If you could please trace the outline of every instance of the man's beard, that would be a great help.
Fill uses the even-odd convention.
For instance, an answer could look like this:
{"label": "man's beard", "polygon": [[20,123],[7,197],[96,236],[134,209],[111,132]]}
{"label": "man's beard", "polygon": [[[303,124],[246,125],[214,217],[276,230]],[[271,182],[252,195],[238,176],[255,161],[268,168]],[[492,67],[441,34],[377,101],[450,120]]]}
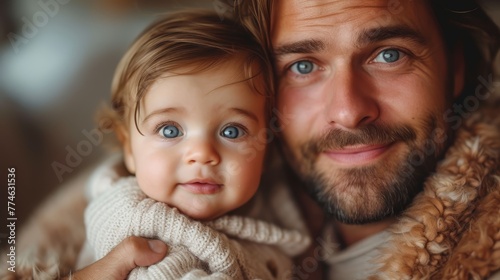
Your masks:
{"label": "man's beard", "polygon": [[[352,132],[336,129],[329,131],[322,136],[307,143],[302,148],[303,159],[297,170],[304,180],[308,191],[324,209],[328,213],[334,218],[343,223],[354,224],[362,224],[378,221],[398,214],[408,206],[416,195],[422,191],[425,178],[435,166],[436,162],[443,150],[443,143],[436,142],[432,133],[439,127],[435,118],[431,116],[422,125],[423,131],[422,139],[418,140],[416,131],[408,126],[389,126],[381,124],[371,124]],[[389,143],[406,144],[405,153],[393,153],[388,159],[373,165],[349,169],[338,169],[330,171],[319,171],[316,165],[316,161],[321,153],[329,150],[340,149],[346,146],[361,145],[388,144]],[[435,141],[435,150],[426,153],[425,141]],[[414,158],[417,154],[426,156],[418,159]],[[415,153],[415,151],[422,151],[422,153]]]}

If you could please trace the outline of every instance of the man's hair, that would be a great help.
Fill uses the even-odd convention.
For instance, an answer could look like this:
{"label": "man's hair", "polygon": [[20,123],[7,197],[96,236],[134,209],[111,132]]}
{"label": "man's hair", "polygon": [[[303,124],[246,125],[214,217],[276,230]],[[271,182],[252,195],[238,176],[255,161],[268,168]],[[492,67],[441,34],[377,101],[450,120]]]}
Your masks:
{"label": "man's hair", "polygon": [[[453,0],[427,0],[433,10],[440,27],[441,33],[449,51],[459,46],[463,48],[465,63],[465,81],[464,94],[473,94],[478,84],[478,78],[481,77],[488,79],[497,75],[499,69],[495,69],[495,60],[500,48],[500,29],[485,12],[476,0],[465,0],[461,1]],[[227,0],[234,8],[236,16],[256,38],[257,37],[261,45],[271,48],[270,38],[271,18],[274,0],[253,0],[249,1],[233,0]]]}
{"label": "man's hair", "polygon": [[485,79],[493,78],[499,73],[495,61],[500,49],[500,32],[499,28],[491,19],[481,6],[474,0],[470,0],[458,1],[454,0],[436,1],[429,0],[430,5],[440,26],[440,30],[448,50],[452,50],[459,45],[463,50],[465,65],[465,84],[462,99],[466,96],[474,94],[479,82],[478,78],[482,77]]}
{"label": "man's hair", "polygon": [[[194,74],[218,67],[231,60],[241,60],[244,78],[241,82],[246,82],[259,94],[266,96],[266,117],[270,116],[272,105],[272,70],[271,63],[264,53],[263,49],[245,29],[238,23],[228,18],[222,19],[215,13],[208,11],[184,11],[165,16],[152,24],[139,36],[126,53],[118,65],[112,84],[111,108],[104,108],[99,115],[101,129],[112,129],[116,132],[121,131],[133,115],[136,128],[140,131],[138,125],[138,117],[140,113],[140,105],[147,91],[155,81],[164,76],[167,72],[175,75]],[[255,78],[259,79],[256,83]]]}

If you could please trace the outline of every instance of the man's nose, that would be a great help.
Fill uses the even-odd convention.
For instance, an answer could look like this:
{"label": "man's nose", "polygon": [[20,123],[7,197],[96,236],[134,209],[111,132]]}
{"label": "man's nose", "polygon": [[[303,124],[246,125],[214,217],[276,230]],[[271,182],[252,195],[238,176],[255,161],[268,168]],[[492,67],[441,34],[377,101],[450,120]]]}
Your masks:
{"label": "man's nose", "polygon": [[376,99],[376,90],[371,82],[368,74],[356,72],[351,66],[346,68],[335,71],[330,78],[324,90],[326,95],[325,102],[325,112],[328,123],[339,128],[350,129],[354,129],[373,122],[380,117],[380,109]]}
{"label": "man's nose", "polygon": [[216,165],[220,163],[221,158],[216,146],[215,140],[209,139],[205,137],[194,137],[193,139],[189,139],[187,145],[185,155],[185,163],[192,165],[192,164],[211,165]]}

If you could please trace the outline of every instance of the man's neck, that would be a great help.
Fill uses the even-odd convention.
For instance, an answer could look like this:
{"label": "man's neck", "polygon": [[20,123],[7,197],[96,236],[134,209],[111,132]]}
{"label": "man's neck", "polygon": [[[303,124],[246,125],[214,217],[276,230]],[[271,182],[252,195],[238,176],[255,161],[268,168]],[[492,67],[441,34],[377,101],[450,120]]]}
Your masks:
{"label": "man's neck", "polygon": [[396,221],[394,217],[377,222],[368,224],[360,225],[353,225],[341,223],[337,221],[333,221],[337,236],[337,237],[342,245],[342,248],[346,248],[364,239],[374,235],[383,231]]}

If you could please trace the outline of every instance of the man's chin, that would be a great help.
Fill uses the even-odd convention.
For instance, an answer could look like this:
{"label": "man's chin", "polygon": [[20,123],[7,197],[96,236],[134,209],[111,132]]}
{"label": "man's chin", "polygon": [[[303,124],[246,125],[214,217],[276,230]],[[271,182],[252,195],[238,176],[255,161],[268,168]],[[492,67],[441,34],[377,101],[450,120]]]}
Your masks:
{"label": "man's chin", "polygon": [[[368,200],[363,198],[359,198],[353,203],[348,202],[330,197],[326,194],[323,194],[319,192],[312,193],[314,199],[318,202],[328,216],[342,223],[349,224],[365,224],[380,221],[390,217],[393,217],[401,213],[411,202],[411,200],[402,202],[397,205],[386,205],[383,198],[375,198],[372,200]],[[374,199],[380,202],[381,203],[374,203]]]}
{"label": "man's chin", "polygon": [[329,217],[334,219],[342,223],[347,224],[356,224],[356,225],[372,223],[384,220],[388,218],[396,216],[402,212],[406,208],[410,202],[404,205],[400,204],[401,208],[390,207],[386,207],[382,204],[376,205],[371,205],[367,207],[367,203],[362,203],[362,202],[355,205],[334,207],[330,207],[328,212],[326,212]]}
{"label": "man's chin", "polygon": [[[380,170],[380,168],[364,168],[346,171],[336,174],[331,173],[327,176],[322,173],[316,173],[305,178],[307,189],[312,196],[323,208],[326,213],[340,222],[348,224],[363,224],[375,222],[398,215],[411,203],[413,199],[423,188],[423,182],[426,173],[421,170],[417,171],[408,165],[400,165],[396,170],[391,173],[387,168]],[[381,176],[382,173],[387,176]]]}

